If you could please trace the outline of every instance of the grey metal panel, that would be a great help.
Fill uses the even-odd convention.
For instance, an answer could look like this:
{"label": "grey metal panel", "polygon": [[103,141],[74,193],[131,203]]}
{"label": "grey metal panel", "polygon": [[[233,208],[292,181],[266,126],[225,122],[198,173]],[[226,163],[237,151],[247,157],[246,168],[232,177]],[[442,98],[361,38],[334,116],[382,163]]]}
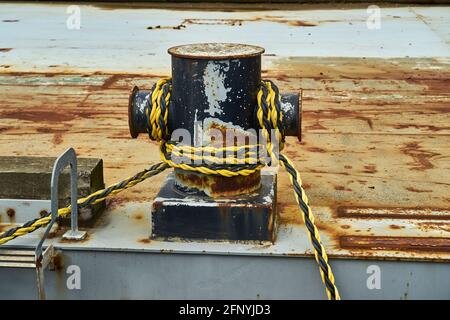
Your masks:
{"label": "grey metal panel", "polygon": [[[209,255],[121,252],[65,251],[63,257],[64,269],[46,273],[46,290],[48,299],[326,299],[315,261],[309,258],[240,256],[228,255]],[[450,299],[450,268],[448,264],[423,262],[372,261],[338,259],[333,262],[333,267],[343,299]],[[35,273],[31,270],[22,270],[0,269],[0,299],[34,299],[36,295],[34,284]],[[81,272],[81,290],[67,290],[66,282],[69,275],[65,271],[69,265],[79,265]],[[366,283],[368,276],[367,267],[371,265],[379,266],[381,273],[381,290],[368,290]]]}

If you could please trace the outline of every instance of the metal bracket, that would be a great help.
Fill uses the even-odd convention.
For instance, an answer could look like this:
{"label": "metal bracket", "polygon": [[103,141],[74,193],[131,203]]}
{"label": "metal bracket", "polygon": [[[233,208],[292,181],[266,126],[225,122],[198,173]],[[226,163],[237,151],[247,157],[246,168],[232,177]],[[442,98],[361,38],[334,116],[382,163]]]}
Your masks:
{"label": "metal bracket", "polygon": [[49,245],[43,253],[42,246],[58,216],[58,187],[59,177],[64,168],[70,165],[71,201],[71,230],[62,235],[64,239],[79,240],[86,238],[86,231],[78,231],[78,216],[77,193],[77,161],[76,154],[73,148],[70,148],[56,159],[53,169],[51,181],[51,220],[47,227],[43,236],[37,246],[35,252],[35,261],[37,277],[38,295],[38,299],[45,299],[44,276],[44,271],[50,262],[54,254],[54,250],[52,245]]}
{"label": "metal bracket", "polygon": [[78,231],[78,216],[77,193],[77,159],[76,154],[73,148],[70,148],[56,160],[52,175],[52,184],[51,188],[52,196],[52,213],[54,209],[55,211],[54,207],[58,208],[58,177],[62,170],[68,165],[70,165],[71,171],[71,230],[67,231],[63,236],[64,239],[71,240],[81,240],[85,238],[87,234],[85,231]]}

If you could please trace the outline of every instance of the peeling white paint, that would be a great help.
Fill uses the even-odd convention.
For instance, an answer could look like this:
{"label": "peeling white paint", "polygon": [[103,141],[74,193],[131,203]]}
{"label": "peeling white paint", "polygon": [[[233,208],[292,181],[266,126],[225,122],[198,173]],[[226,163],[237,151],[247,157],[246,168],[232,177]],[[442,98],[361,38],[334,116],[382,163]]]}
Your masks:
{"label": "peeling white paint", "polygon": [[147,94],[145,97],[138,106],[140,113],[145,113],[145,108],[147,104],[147,102],[150,96],[150,94]]}
{"label": "peeling white paint", "polygon": [[[217,139],[225,139],[225,142],[231,141],[236,137],[242,140],[242,144],[246,143],[243,139],[244,136],[249,137],[250,141],[255,144],[257,143],[257,132],[253,129],[245,129],[240,126],[235,125],[231,122],[222,121],[216,118],[205,118],[203,121],[202,145],[205,146],[211,145],[211,136],[213,136]],[[222,128],[226,131],[223,132],[216,128]],[[217,140],[214,141],[217,143]]]}
{"label": "peeling white paint", "polygon": [[288,101],[283,101],[280,103],[281,111],[282,111],[284,115],[288,115],[290,116],[294,111],[294,106]]}
{"label": "peeling white paint", "polygon": [[227,99],[227,95],[231,90],[231,88],[225,88],[225,75],[224,73],[228,71],[230,62],[228,61],[223,61],[219,62],[209,61],[204,71],[203,77],[204,87],[204,92],[206,96],[208,101],[209,107],[205,112],[214,117],[216,114],[220,115],[224,112],[221,107],[221,103]]}
{"label": "peeling white paint", "polygon": [[202,126],[202,122],[198,120],[198,109],[195,109],[194,120],[194,146],[201,146],[202,142],[203,130]]}

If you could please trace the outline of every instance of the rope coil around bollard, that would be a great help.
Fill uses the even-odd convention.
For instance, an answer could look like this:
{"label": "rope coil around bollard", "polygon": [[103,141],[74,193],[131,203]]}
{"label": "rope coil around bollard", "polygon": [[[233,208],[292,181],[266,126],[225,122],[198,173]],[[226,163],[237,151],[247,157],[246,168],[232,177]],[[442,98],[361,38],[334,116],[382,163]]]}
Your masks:
{"label": "rope coil around bollard", "polygon": [[[169,113],[168,108],[172,88],[170,79],[160,79],[153,88],[151,98],[151,107],[146,109],[148,124],[147,129],[150,139],[160,141],[160,155],[162,162],[154,165],[118,183],[97,191],[92,194],[77,201],[79,208],[93,205],[102,201],[106,198],[114,195],[164,171],[170,167],[202,173],[208,175],[217,175],[226,177],[247,176],[263,168],[266,164],[258,155],[257,149],[260,145],[235,146],[218,148],[208,147],[197,147],[178,145],[177,141],[170,141],[167,126]],[[300,175],[289,158],[282,154],[276,154],[275,148],[279,146],[279,150],[283,149],[285,139],[282,120],[283,116],[280,103],[280,96],[277,86],[271,81],[262,80],[257,96],[258,107],[257,112],[257,118],[266,143],[266,149],[271,161],[278,161],[287,172],[289,176],[295,192],[296,200],[300,208],[307,231],[314,250],[314,254],[327,295],[330,300],[340,300],[340,296],[335,283],[335,279],[324,247],[321,241],[319,232],[316,226],[308,198],[302,186],[302,181]],[[51,220],[51,212],[42,217],[31,220],[21,226],[10,229],[0,235],[0,245],[31,232],[48,224]],[[208,165],[174,161],[173,157],[183,157],[194,162],[206,152],[211,155],[207,156]],[[237,153],[244,150],[244,157],[233,157],[219,158],[214,155],[226,152]],[[72,209],[69,206],[58,210],[58,217],[67,217]],[[272,140],[271,131],[275,132],[275,139]]]}

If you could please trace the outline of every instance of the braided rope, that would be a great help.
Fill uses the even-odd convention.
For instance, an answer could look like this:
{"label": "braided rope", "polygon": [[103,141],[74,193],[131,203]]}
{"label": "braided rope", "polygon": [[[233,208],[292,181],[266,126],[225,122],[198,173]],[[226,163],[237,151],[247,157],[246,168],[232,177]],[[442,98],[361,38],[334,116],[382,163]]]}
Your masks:
{"label": "braided rope", "polygon": [[[320,238],[320,234],[315,224],[315,220],[305,191],[302,186],[302,181],[299,172],[296,170],[294,165],[287,156],[279,153],[278,157],[281,161],[281,165],[285,168],[290,177],[291,182],[293,185],[297,202],[303,214],[303,219],[308,231],[308,235],[314,249],[315,258],[318,264],[322,280],[325,285],[327,295],[330,300],[340,300],[340,296],[337,288],[335,284],[335,279],[331,267],[328,262],[328,257]],[[262,81],[261,89],[257,97],[258,103],[257,117],[264,136],[267,139],[268,151],[272,159],[276,157],[275,152],[275,147],[271,140],[270,130],[275,130],[276,134],[276,138],[280,144],[280,151],[284,145],[284,138],[282,120],[282,114],[280,104],[280,95],[274,84],[270,81]],[[271,93],[265,95],[266,90]]]}

